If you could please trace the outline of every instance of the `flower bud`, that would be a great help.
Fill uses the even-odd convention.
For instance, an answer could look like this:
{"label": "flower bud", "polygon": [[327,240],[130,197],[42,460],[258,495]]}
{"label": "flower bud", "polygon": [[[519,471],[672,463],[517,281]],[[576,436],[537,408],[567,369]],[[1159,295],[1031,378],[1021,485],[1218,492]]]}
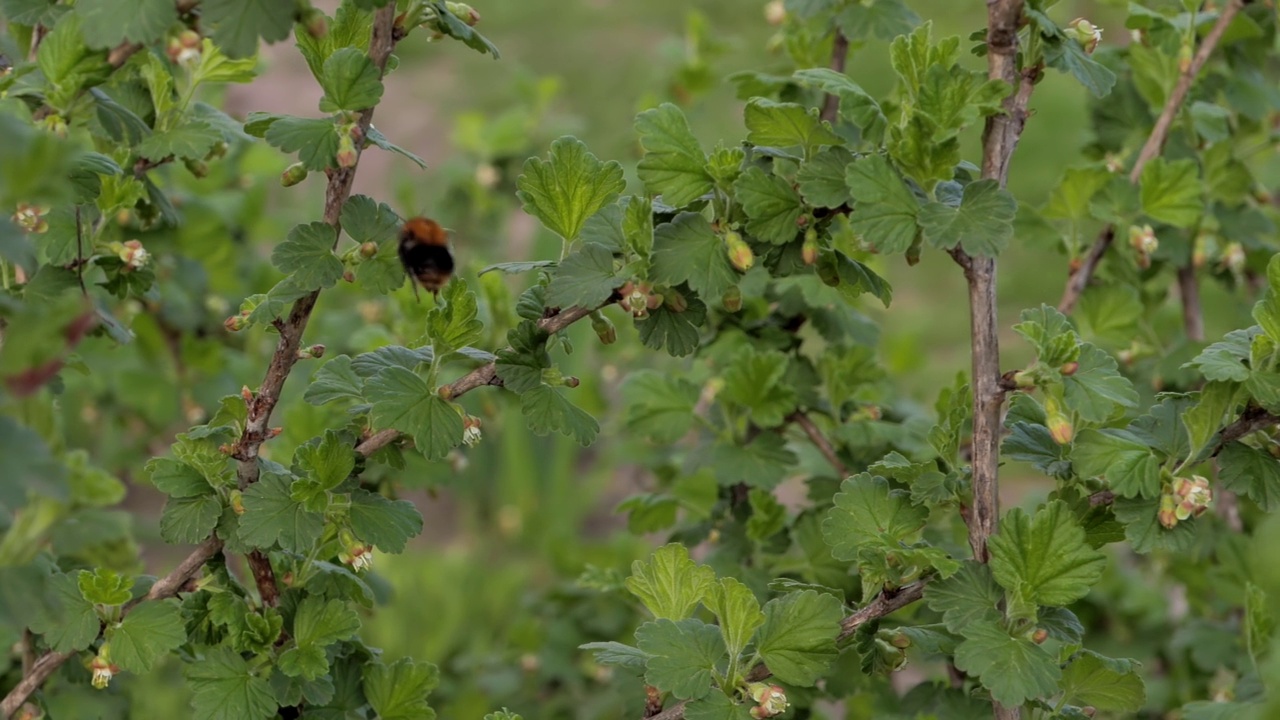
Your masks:
{"label": "flower bud", "polygon": [[354,283],[356,280],[355,274],[349,269],[348,269],[343,272],[342,279],[348,283]]}
{"label": "flower bud", "polygon": [[1083,18],[1077,18],[1068,25],[1069,34],[1077,40],[1088,55],[1095,50],[1101,39],[1103,30]]}
{"label": "flower bud", "polygon": [[681,292],[671,289],[663,294],[666,306],[676,313],[682,313],[688,309],[688,302]]}
{"label": "flower bud", "polygon": [[564,386],[572,389],[579,387],[580,383],[580,379],[575,376],[565,376],[563,380]]}
{"label": "flower bud", "polygon": [[1049,635],[1047,630],[1043,628],[1037,628],[1031,635],[1030,639],[1036,644],[1043,644],[1047,640]]}
{"label": "flower bud", "polygon": [[591,314],[591,324],[594,331],[602,344],[609,345],[615,343],[617,339],[616,329],[611,321],[601,313],[597,311]]}
{"label": "flower bud", "polygon": [[475,181],[481,187],[487,189],[491,189],[497,185],[500,179],[500,174],[496,167],[490,163],[482,163],[476,167],[475,176]]}
{"label": "flower bud", "polygon": [[114,675],[119,671],[119,667],[111,663],[109,658],[110,650],[109,643],[104,643],[97,654],[91,662],[90,667],[92,674],[91,684],[96,689],[105,689]]}
{"label": "flower bud", "polygon": [[754,264],[754,255],[750,247],[738,232],[731,230],[725,233],[726,248],[732,265],[741,272],[747,272]]}
{"label": "flower bud", "polygon": [[199,179],[207,177],[208,173],[208,165],[202,160],[191,159],[189,158],[183,160],[184,167],[195,177]]}
{"label": "flower bud", "polygon": [[1052,396],[1047,396],[1045,402],[1045,408],[1048,428],[1053,438],[1058,444],[1063,445],[1071,443],[1074,435],[1074,430],[1071,420],[1063,411],[1058,400]]}
{"label": "flower bud", "polygon": [[359,248],[359,254],[366,259],[370,259],[376,256],[378,251],[378,247],[377,243],[370,241],[361,244]]}
{"label": "flower bud", "polygon": [[291,187],[300,183],[308,177],[308,171],[303,163],[298,162],[289,166],[281,175],[281,183],[283,187]]}
{"label": "flower bud", "polygon": [[1173,529],[1177,525],[1179,521],[1176,513],[1177,501],[1171,493],[1163,493],[1160,500],[1160,505],[1157,516],[1159,522],[1165,529]]}
{"label": "flower bud", "polygon": [[727,289],[722,296],[722,303],[725,309],[731,313],[735,313],[741,310],[743,302],[742,294],[740,288],[735,285]]}
{"label": "flower bud", "polygon": [[231,508],[236,515],[244,515],[245,509],[243,502],[243,495],[241,491],[237,489],[232,489],[229,493],[229,499]]}
{"label": "flower bud", "polygon": [[449,12],[461,19],[468,25],[474,27],[481,21],[481,15],[473,8],[467,4],[459,2],[447,2],[446,6]]}
{"label": "flower bud", "polygon": [[903,633],[894,634],[889,642],[896,648],[903,649],[909,648],[912,644],[910,637]]}
{"label": "flower bud", "polygon": [[297,357],[299,360],[308,359],[317,359],[322,357],[326,349],[325,345],[321,344],[316,344],[304,348],[300,348],[297,352]]}
{"label": "flower bud", "polygon": [[1193,51],[1191,45],[1184,42],[1179,49],[1178,58],[1178,62],[1179,72],[1184,74],[1189,71],[1193,58]]}
{"label": "flower bud", "polygon": [[356,543],[338,554],[339,561],[350,566],[354,571],[358,571],[370,568],[373,563],[373,546],[360,544]]}
{"label": "flower bud", "polygon": [[1059,369],[1059,372],[1064,376],[1072,376],[1078,371],[1079,363],[1075,361],[1071,361],[1063,364]]}
{"label": "flower bud", "polygon": [[775,26],[781,25],[786,19],[787,13],[783,0],[772,0],[765,5],[764,12],[765,17],[768,24]]}
{"label": "flower bud", "polygon": [[1222,267],[1235,275],[1239,275],[1243,273],[1246,262],[1246,257],[1245,252],[1242,246],[1239,242],[1229,242],[1223,251],[1221,263]]}
{"label": "flower bud", "polygon": [[300,21],[310,36],[316,39],[324,38],[328,32],[328,20],[325,14],[321,11],[313,7],[309,7],[304,13]]}
{"label": "flower bud", "polygon": [[816,230],[811,227],[806,231],[801,253],[804,264],[810,266],[814,265],[818,259],[820,249]]}
{"label": "flower bud", "polygon": [[230,332],[237,332],[248,326],[249,322],[247,317],[243,314],[228,317],[224,322],[224,328]]}
{"label": "flower bud", "polygon": [[1139,266],[1146,270],[1150,265],[1150,256],[1159,248],[1159,243],[1153,229],[1150,225],[1145,225],[1141,228],[1131,226],[1129,232],[1130,243],[1137,253]]}

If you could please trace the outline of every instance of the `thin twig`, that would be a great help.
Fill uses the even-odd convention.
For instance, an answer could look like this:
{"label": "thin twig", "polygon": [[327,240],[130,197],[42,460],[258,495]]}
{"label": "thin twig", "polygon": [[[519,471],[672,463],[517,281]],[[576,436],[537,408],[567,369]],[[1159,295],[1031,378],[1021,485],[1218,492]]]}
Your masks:
{"label": "thin twig", "polygon": [[1218,437],[1218,443],[1213,453],[1215,457],[1228,445],[1256,431],[1262,430],[1280,424],[1280,417],[1256,406],[1249,406],[1238,419],[1221,430]]}
{"label": "thin twig", "polygon": [[[441,395],[451,399],[483,386],[502,386],[503,382],[496,372],[496,364],[492,362],[475,369],[446,386],[442,386],[439,391]],[[553,334],[588,316],[598,308],[571,307],[556,314],[538,321],[538,327],[549,334]],[[385,429],[375,433],[355,447],[357,453],[367,456],[398,439],[401,433],[393,429]],[[615,302],[617,298],[611,298],[606,304]]]}
{"label": "thin twig", "polygon": [[[237,474],[241,490],[259,479],[258,456],[260,446],[269,436],[268,424],[284,385],[298,357],[298,349],[320,292],[316,290],[296,301],[285,321],[277,321],[279,340],[259,390],[248,403],[248,417],[243,433],[234,445],[233,455],[238,461]],[[341,210],[350,195],[359,158],[354,165],[330,171],[326,189],[323,222],[339,230]],[[393,3],[378,10],[374,18],[368,55],[381,74],[384,70],[395,43],[393,35],[395,8]],[[247,556],[263,605],[273,606],[278,602],[279,590],[269,561],[264,553],[256,550]],[[361,113],[358,123],[362,136],[367,133],[375,109],[371,107]],[[356,143],[358,153],[362,144]]]}
{"label": "thin twig", "polygon": [[800,427],[837,472],[842,479],[850,474],[847,467],[840,459],[832,445],[808,415],[801,411],[796,411],[786,418]]}
{"label": "thin twig", "polygon": [[[839,643],[853,636],[862,625],[887,616],[921,599],[928,580],[923,580],[895,590],[884,590],[865,606],[841,620],[841,630],[838,636]],[[648,716],[648,720],[683,720],[686,702],[683,701],[656,715]],[[771,672],[763,662],[753,667],[747,675],[747,680],[753,682],[761,681],[771,676]]]}
{"label": "thin twig", "polygon": [[[175,596],[200,569],[209,560],[221,552],[223,542],[215,536],[207,539],[193,550],[181,563],[165,576],[156,581],[143,600],[157,600]],[[17,712],[30,696],[65,662],[77,654],[73,652],[63,653],[50,651],[42,655],[34,662],[18,684],[0,701],[0,717],[7,719]],[[124,613],[128,613],[137,602],[125,606]]]}
{"label": "thin twig", "polygon": [[1201,343],[1204,339],[1204,325],[1197,274],[1193,263],[1189,263],[1179,268],[1177,275],[1180,299],[1183,311],[1184,327],[1188,340]]}
{"label": "thin twig", "polygon": [[[1161,153],[1175,119],[1193,83],[1213,52],[1229,25],[1242,7],[1241,0],[1228,0],[1216,22],[1201,44],[1189,65],[1184,69],[1166,102],[1129,175],[1130,183],[1135,185],[1139,183],[1143,171],[1148,163]],[[1101,259],[1114,240],[1115,228],[1109,224],[1098,236],[1082,264],[1071,273],[1058,306],[1060,312],[1068,314],[1073,310],[1081,295],[1095,273]]]}
{"label": "thin twig", "polygon": [[[838,27],[835,32],[831,61],[830,65],[831,69],[839,73],[844,72],[849,49],[848,39]],[[827,93],[820,114],[820,119],[834,124],[838,116],[839,96],[833,93]]]}

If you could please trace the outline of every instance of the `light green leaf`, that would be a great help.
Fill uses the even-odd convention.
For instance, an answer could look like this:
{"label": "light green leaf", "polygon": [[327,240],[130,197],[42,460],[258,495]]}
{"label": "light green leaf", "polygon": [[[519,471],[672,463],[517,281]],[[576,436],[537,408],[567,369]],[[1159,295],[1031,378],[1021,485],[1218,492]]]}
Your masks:
{"label": "light green leaf", "polygon": [[1061,671],[1056,660],[1045,648],[1026,639],[1013,637],[994,623],[979,622],[966,627],[963,633],[967,639],[956,647],[955,664],[960,670],[978,677],[996,701],[1007,707],[1016,707],[1031,699],[1051,696],[1057,692]]}
{"label": "light green leaf", "polygon": [[110,637],[111,661],[124,670],[140,674],[148,673],[159,659],[175,650],[188,640],[181,611],[175,601],[169,600],[153,600],[143,602],[134,607],[112,631]]}
{"label": "light green leaf", "polygon": [[343,275],[343,264],[332,251],[337,238],[335,229],[326,223],[313,222],[308,224],[295,226],[290,232],[286,240],[275,248],[272,254],[272,262],[281,271],[290,274],[293,281],[299,288],[310,290],[332,287]]}
{"label": "light green leaf", "polygon": [[635,127],[645,154],[637,166],[637,173],[650,194],[661,195],[664,202],[674,207],[683,207],[711,190],[714,182],[706,169],[706,157],[680,109],[671,103],[664,103],[658,107],[641,113],[635,119]]}
{"label": "light green leaf", "polygon": [[747,706],[736,704],[725,695],[717,692],[709,694],[704,698],[686,703],[684,710],[684,720],[752,720]]}
{"label": "light green leaf", "polygon": [[1072,705],[1093,707],[1105,712],[1134,713],[1144,707],[1146,698],[1144,682],[1136,669],[1137,663],[1126,660],[1117,660],[1101,656],[1091,651],[1082,650],[1063,671],[1061,683],[1065,701]]}
{"label": "light green leaf", "polygon": [[638,598],[657,619],[682,620],[689,617],[715,581],[715,572],[708,567],[697,565],[690,559],[688,549],[676,542],[657,549],[647,561],[635,561],[632,565],[632,574],[626,581],[626,588]]}
{"label": "light green leaf", "polygon": [[1155,497],[1160,491],[1160,461],[1152,452],[1147,444],[1127,430],[1113,429],[1087,429],[1076,435],[1071,454],[1071,460],[1077,474],[1083,478],[1104,477],[1114,491],[1124,497]]}
{"label": "light green leaf", "polygon": [[917,231],[916,217],[920,210],[919,204],[887,160],[878,154],[857,159],[847,167],[846,181],[855,201],[855,209],[850,218],[851,228],[882,253],[905,252],[914,241]]}
{"label": "light green leaf", "polygon": [[720,578],[719,583],[710,586],[704,602],[708,609],[716,616],[725,645],[731,658],[739,655],[750,641],[756,629],[764,623],[764,616],[758,601],[750,588],[733,578]]}
{"label": "light green leaf", "polygon": [[725,655],[725,645],[717,628],[690,617],[677,622],[667,619],[660,619],[646,623],[636,630],[638,649],[650,656],[646,664],[645,682],[682,699],[698,699],[710,692],[712,671]]}
{"label": "light green leaf", "polygon": [[826,673],[828,666],[838,655],[836,641],[843,615],[842,603],[834,596],[813,590],[788,593],[767,603],[763,609],[765,620],[758,633],[756,647],[762,659],[777,678],[784,682],[806,687],[811,686]]}
{"label": "light green leaf", "polygon": [[1197,369],[1208,381],[1243,382],[1250,378],[1250,369],[1246,364],[1249,360],[1253,339],[1261,330],[1257,326],[1246,329],[1240,329],[1229,332],[1222,341],[1210,345],[1183,367]]}
{"label": "light green leaf", "polygon": [[1087,545],[1084,532],[1064,501],[1054,501],[1039,510],[1033,518],[1019,507],[1008,512],[989,542],[990,564],[996,581],[1021,598],[1044,606],[1065,606],[1085,596],[1101,577],[1107,558]]}
{"label": "light green leaf", "polygon": [[748,501],[752,516],[747,520],[745,527],[747,538],[756,542],[762,542],[780,531],[786,526],[787,518],[786,508],[777,499],[771,491],[764,490],[757,488],[752,488],[748,495]]}
{"label": "light green leaf", "polygon": [[383,95],[381,74],[376,66],[362,50],[352,47],[345,47],[336,51],[325,60],[319,80],[325,93],[320,102],[320,110],[328,114],[340,111],[359,111],[376,105]]}
{"label": "light green leaf", "polygon": [[313,441],[296,448],[294,459],[295,471],[302,470],[314,491],[325,491],[333,489],[348,477],[355,467],[355,454],[349,444],[343,442],[336,431],[327,430],[319,443]]}
{"label": "light green leaf", "polygon": [[525,161],[523,174],[517,179],[518,195],[526,212],[536,217],[548,228],[568,241],[576,240],[586,220],[606,205],[613,202],[625,187],[622,167],[615,161],[604,163],[588,151],[582,142],[572,136],[564,136],[553,143],[547,160],[535,157]]}
{"label": "light green leaf", "polygon": [[761,241],[776,244],[783,244],[795,239],[798,231],[797,221],[804,212],[801,198],[789,182],[773,174],[768,174],[758,166],[751,166],[745,170],[733,184],[737,197],[749,219],[746,227],[748,232]]}
{"label": "light green leaf", "polygon": [[539,435],[545,435],[554,430],[574,439],[582,446],[591,445],[599,431],[599,424],[591,415],[569,401],[559,389],[545,385],[541,385],[521,394],[522,412],[530,429]]}
{"label": "light green leaf", "polygon": [[1059,33],[1056,37],[1045,38],[1044,49],[1045,60],[1048,65],[1062,72],[1071,74],[1096,98],[1103,98],[1110,93],[1116,82],[1116,76],[1110,69],[1093,59],[1076,40]]}
{"label": "light green leaf", "polygon": [[1204,209],[1203,189],[1199,180],[1197,163],[1191,159],[1171,161],[1158,157],[1147,164],[1142,173],[1140,181],[1140,190],[1143,212],[1153,219],[1181,228],[1189,227],[1197,222]]}
{"label": "light green leaf", "polygon": [[451,12],[444,0],[430,0],[430,6],[435,9],[437,16],[441,21],[438,29],[444,34],[459,40],[469,47],[483,54],[488,54],[496,60],[501,56],[497,47],[469,24]]}
{"label": "light green leaf", "polygon": [[76,578],[68,574],[58,573],[47,577],[46,591],[35,605],[36,611],[29,621],[31,631],[42,635],[45,642],[56,652],[71,652],[85,649],[98,637],[101,623],[94,605],[82,592]]}
{"label": "light green leaf", "polygon": [[264,472],[257,483],[248,488],[243,495],[245,511],[239,518],[239,538],[249,545],[261,548],[269,548],[279,541],[280,547],[293,552],[308,552],[323,532],[324,519],[321,514],[307,510],[303,504],[293,499],[291,492],[291,478],[274,472]]}
{"label": "light green leaf", "polygon": [[1197,524],[1191,520],[1179,522],[1173,529],[1164,528],[1158,521],[1159,498],[1121,499],[1113,503],[1113,510],[1117,521],[1125,524],[1125,536],[1134,551],[1143,554],[1158,550],[1164,550],[1176,553],[1186,552],[1195,546],[1197,535]]}
{"label": "light green leaf", "polygon": [[1017,201],[994,180],[980,180],[966,185],[963,192],[963,200],[958,208],[938,202],[930,202],[919,211],[918,221],[926,240],[935,247],[950,249],[958,245],[972,256],[994,257],[1006,247],[1013,234],[1013,223],[1017,210]]}
{"label": "light green leaf", "polygon": [[843,139],[837,135],[818,118],[816,112],[800,104],[776,102],[757,97],[747,104],[745,110],[745,123],[748,130],[748,141],[758,146],[768,146],[782,148],[801,146],[808,157],[818,147],[824,145],[843,145]]}
{"label": "light green leaf", "polygon": [[264,720],[277,716],[277,705],[268,681],[251,670],[239,653],[227,646],[205,649],[203,658],[186,666],[184,672],[193,692],[192,706],[194,720]]}
{"label": "light green leaf", "polygon": [[299,603],[294,616],[292,637],[299,646],[325,647],[339,641],[353,637],[360,628],[360,620],[354,610],[350,609],[345,601],[337,599],[324,600],[313,596],[304,599]]}
{"label": "light green leaf", "polygon": [[137,146],[137,151],[140,156],[154,162],[160,162],[171,156],[182,159],[202,160],[222,139],[222,134],[201,120],[192,120],[169,130],[153,133]]}
{"label": "light green leaf", "polygon": [[511,347],[498,351],[495,365],[498,377],[502,379],[505,387],[513,392],[522,394],[542,385],[542,371],[551,367],[551,360],[546,348],[548,334],[531,321],[525,320],[506,334]]}
{"label": "light green leaf", "polygon": [[379,663],[366,665],[362,674],[362,689],[370,705],[382,720],[433,720],[436,716],[435,712],[427,706],[426,697],[439,683],[439,670],[434,664],[424,662],[418,663],[409,658],[403,658],[389,666]]}
{"label": "light green leaf", "polygon": [[738,283],[739,275],[730,264],[724,242],[714,231],[705,217],[698,213],[682,212],[670,222],[659,225],[654,232],[650,280],[673,287],[685,283],[702,297],[716,298]]}
{"label": "light green leaf", "polygon": [[134,584],[134,580],[113,570],[99,567],[92,571],[80,570],[77,574],[77,584],[84,598],[94,604],[106,606],[116,606],[125,604],[133,595],[130,591]]}
{"label": "light green leaf", "polygon": [[440,295],[441,301],[428,314],[426,326],[436,356],[441,357],[471,345],[480,339],[483,329],[483,323],[478,320],[478,302],[475,293],[469,290],[467,282],[461,278],[456,278],[443,289]]}
{"label": "light green leaf", "polygon": [[822,526],[823,536],[837,559],[852,561],[857,559],[859,548],[870,545],[897,547],[915,542],[928,517],[928,508],[912,505],[908,492],[892,489],[884,478],[863,473],[846,479],[834,499],[834,506],[828,512]]}
{"label": "light green leaf", "polygon": [[797,460],[796,455],[786,447],[786,442],[781,436],[771,433],[762,433],[748,443],[742,445],[732,442],[722,441],[714,445],[707,463],[712,467],[720,484],[726,486],[742,483],[755,487],[770,489],[778,485]]}
{"label": "light green leaf", "polygon": [[453,448],[461,444],[463,435],[463,419],[459,408],[442,398],[419,376],[404,368],[390,367],[379,372],[367,381],[364,394],[372,404],[371,415],[374,425],[381,428],[392,428],[411,435],[418,450],[431,460],[443,458]]}
{"label": "light green leaf", "polygon": [[604,246],[596,243],[585,243],[550,271],[552,281],[547,290],[547,302],[551,305],[563,308],[574,306],[596,308],[605,302],[615,290],[623,284],[623,278],[617,277],[613,252]]}
{"label": "light green leaf", "polygon": [[423,528],[423,518],[414,505],[406,500],[390,500],[382,495],[362,490],[352,491],[349,515],[352,529],[361,540],[389,553],[399,553],[403,551],[408,540],[420,534]]}
{"label": "light green leaf", "polygon": [[1232,382],[1208,382],[1202,387],[1194,406],[1183,413],[1182,420],[1185,427],[1190,445],[1187,451],[1187,457],[1197,457],[1207,447],[1222,426],[1225,414],[1234,407],[1239,385]]}

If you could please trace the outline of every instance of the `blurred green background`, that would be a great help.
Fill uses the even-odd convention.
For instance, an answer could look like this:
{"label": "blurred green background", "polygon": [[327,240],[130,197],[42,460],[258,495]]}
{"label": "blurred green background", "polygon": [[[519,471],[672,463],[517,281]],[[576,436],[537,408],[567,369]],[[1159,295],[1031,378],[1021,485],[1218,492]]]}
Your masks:
{"label": "blurred green background", "polygon": [[[646,487],[643,445],[626,437],[618,417],[618,384],[629,370],[665,363],[678,370],[684,364],[642,349],[619,313],[619,344],[602,347],[585,326],[572,329],[575,351],[561,366],[583,378],[574,398],[602,421],[600,441],[586,450],[559,436],[535,438],[498,391],[468,394],[467,409],[485,417],[484,442],[444,465],[413,461],[395,476],[426,517],[426,531],[403,557],[378,557],[375,568],[382,605],[366,617],[366,636],[392,660],[406,654],[438,663],[444,676],[433,702],[442,718],[477,718],[506,704],[529,719],[635,717],[642,693],[629,677],[615,681],[575,647],[584,642],[627,638],[635,614],[627,599],[578,584],[585,571],[603,583],[647,552],[657,538],[633,537],[612,510],[624,497]],[[476,3],[483,31],[503,52],[498,62],[449,41],[431,43],[419,32],[397,50],[401,60],[373,122],[386,136],[428,160],[425,172],[397,156],[371,151],[363,156],[356,189],[388,203],[401,215],[427,213],[453,229],[463,276],[476,287],[476,271],[490,262],[555,257],[560,242],[519,211],[512,184],[524,159],[564,133],[580,136],[599,157],[623,162],[633,191],[639,149],[631,126],[635,112],[667,100],[680,102],[705,148],[742,139],[741,103],[725,76],[744,70],[789,72],[789,60],[768,49],[772,29],[759,0],[497,0]],[[138,342],[110,354],[86,349],[85,358],[110,357],[89,376],[68,378],[68,406],[63,409],[70,432],[110,467],[137,479],[141,457],[163,453],[169,439],[242,385],[257,386],[274,338],[256,330],[226,341],[219,323],[246,295],[269,289],[275,277],[258,262],[246,276],[239,254],[265,256],[292,225],[319,215],[323,177],[283,190],[274,179],[288,161],[261,142],[238,158],[240,175],[178,180],[189,197],[184,213],[222,218],[226,235],[192,235],[210,224],[193,222],[176,236],[161,238],[206,267],[167,266],[161,282],[165,312],[177,324],[183,313],[221,315],[207,333],[179,337],[145,313],[134,318]],[[927,406],[958,370],[968,372],[968,320],[964,278],[948,256],[928,251],[915,268],[898,258],[876,264],[895,288],[891,309],[862,308],[880,327],[880,354],[913,399]],[[1014,160],[1009,186],[1021,203],[1038,206],[1089,139],[1085,91],[1072,79],[1051,71],[1033,96],[1031,117]],[[406,286],[392,296],[398,312],[342,288],[324,294],[305,341],[328,345],[327,357],[416,340],[425,311]],[[1061,249],[1016,242],[1001,262],[999,285],[1006,369],[1031,359],[1010,328],[1021,309],[1058,301],[1068,269]],[[253,109],[315,116],[319,90],[289,42],[264,50],[262,79],[211,98],[239,117]],[[335,414],[300,402],[306,379],[321,363],[299,364],[275,419],[286,433],[264,449],[279,459],[335,421]],[[186,711],[182,687],[160,674],[111,686],[133,700],[132,718],[181,717]],[[986,24],[982,0],[909,0],[914,11],[933,22],[935,35],[968,35]],[[1051,12],[1060,23],[1083,15],[1104,28],[1104,45],[1126,41],[1122,7],[1102,2],[1063,0]],[[852,54],[847,72],[875,96],[893,87],[886,44],[873,41]],[[527,279],[486,276],[484,313],[504,313]],[[1206,286],[1208,337],[1249,309]],[[182,549],[162,547],[153,522],[134,528],[148,551],[149,571],[163,570]],[[92,409],[111,395],[137,416],[103,427]],[[1037,480],[1014,466],[1005,474],[1012,502]],[[135,509],[159,511],[157,496],[138,480],[129,499]],[[174,399],[156,379],[159,374],[183,384],[184,396]],[[219,342],[239,343],[243,354],[205,352]],[[968,138],[966,160],[978,161],[978,130]],[[1172,302],[1157,321],[1177,326],[1178,310]]]}

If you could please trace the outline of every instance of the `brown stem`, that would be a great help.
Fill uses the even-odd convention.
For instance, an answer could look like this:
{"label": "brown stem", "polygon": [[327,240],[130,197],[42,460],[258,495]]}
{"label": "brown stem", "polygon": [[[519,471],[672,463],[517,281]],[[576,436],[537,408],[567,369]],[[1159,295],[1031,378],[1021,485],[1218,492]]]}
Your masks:
{"label": "brown stem", "polygon": [[[502,379],[496,375],[496,364],[491,362],[472,371],[438,390],[442,396],[452,399],[477,388],[485,386],[503,386]],[[563,330],[575,322],[589,316],[596,308],[572,307],[537,322],[538,327],[551,335]],[[385,429],[375,433],[356,447],[356,452],[366,456],[395,441],[401,435],[397,430]],[[607,304],[616,301],[612,298]]]}
{"label": "brown stem", "polygon": [[[268,423],[293,366],[297,361],[301,340],[320,293],[317,289],[295,302],[286,321],[274,323],[280,334],[277,345],[260,388],[248,403],[248,417],[243,433],[234,446],[233,456],[238,460],[237,477],[241,489],[257,481],[259,472],[257,460],[260,446],[269,436]],[[351,192],[359,156],[357,162],[348,168],[339,168],[330,172],[326,189],[323,222],[340,231],[340,213]],[[378,10],[374,18],[368,57],[382,73],[395,43],[393,35],[395,8],[394,3]],[[265,553],[254,551],[247,558],[264,605],[274,606],[278,599],[279,592],[274,573]],[[362,112],[358,121],[361,136],[367,134],[375,108],[371,106]]]}
{"label": "brown stem", "polygon": [[[849,49],[849,43],[847,38],[840,29],[836,29],[834,39],[832,55],[830,66],[832,70],[840,73],[844,72]],[[834,124],[838,116],[839,96],[833,93],[827,93],[820,114],[821,119]]]}
{"label": "brown stem", "polygon": [[808,415],[801,411],[796,411],[786,418],[799,426],[842,478],[846,477],[850,474],[846,465],[841,461],[832,445]]}
{"label": "brown stem", "polygon": [[[837,640],[844,641],[851,637],[864,624],[887,616],[921,599],[928,580],[922,580],[905,587],[894,590],[884,590],[869,603],[841,621],[841,630]],[[647,720],[683,720],[686,703],[683,701],[655,715],[646,715]],[[747,677],[748,681],[757,682],[770,677],[772,673],[765,664],[761,663],[752,668]]]}
{"label": "brown stem", "polygon": [[1256,406],[1249,406],[1237,420],[1223,428],[1219,434],[1217,446],[1213,454],[1215,456],[1230,443],[1238,440],[1253,432],[1265,429],[1280,423],[1280,417]]}
{"label": "brown stem", "polygon": [[[65,662],[76,654],[49,651],[37,658],[19,683],[0,701],[0,717],[7,719],[13,716],[36,690]],[[156,581],[143,600],[157,600],[175,596],[200,569],[209,560],[222,550],[222,540],[211,536],[198,546],[170,573]],[[136,603],[131,603],[123,610],[127,614]]]}
{"label": "brown stem", "polygon": [[1188,339],[1195,342],[1202,342],[1204,338],[1204,325],[1197,274],[1193,264],[1189,263],[1178,269],[1177,277],[1183,313],[1184,328]]}
{"label": "brown stem", "polygon": [[[1202,42],[1191,62],[1182,72],[1173,90],[1168,98],[1129,175],[1130,184],[1138,184],[1145,166],[1161,152],[1174,122],[1196,78],[1207,62],[1229,25],[1242,7],[1241,0],[1228,0],[1217,20]],[[1070,314],[1095,272],[1102,256],[1114,240],[1115,228],[1108,225],[1098,236],[1081,266],[1072,272],[1058,306],[1059,312]]]}

